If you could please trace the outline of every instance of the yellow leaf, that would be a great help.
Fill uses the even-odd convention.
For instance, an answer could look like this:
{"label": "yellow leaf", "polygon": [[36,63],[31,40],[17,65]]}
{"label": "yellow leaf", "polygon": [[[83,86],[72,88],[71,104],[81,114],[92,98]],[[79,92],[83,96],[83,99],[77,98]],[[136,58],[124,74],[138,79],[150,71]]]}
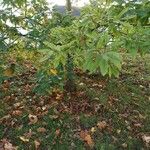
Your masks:
{"label": "yellow leaf", "polygon": [[96,132],[96,128],[94,127],[92,127],[91,130],[92,133]]}
{"label": "yellow leaf", "polygon": [[8,77],[12,77],[15,71],[15,64],[11,64],[10,67],[9,67],[5,70],[3,74],[4,74],[4,76]]}
{"label": "yellow leaf", "polygon": [[12,72],[14,71],[10,69],[6,69],[4,72],[4,76],[8,77],[12,77],[14,72]]}
{"label": "yellow leaf", "polygon": [[50,73],[54,75],[58,75],[56,74],[58,73],[56,69],[50,69]]}
{"label": "yellow leaf", "polygon": [[29,142],[29,139],[28,139],[23,136],[18,137],[21,139],[19,140],[22,140],[24,142]]}

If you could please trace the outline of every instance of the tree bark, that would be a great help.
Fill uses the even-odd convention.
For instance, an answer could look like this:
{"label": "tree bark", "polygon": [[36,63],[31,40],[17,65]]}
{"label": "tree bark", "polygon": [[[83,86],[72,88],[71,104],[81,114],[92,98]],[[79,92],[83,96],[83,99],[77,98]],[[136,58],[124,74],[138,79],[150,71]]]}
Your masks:
{"label": "tree bark", "polygon": [[66,0],[66,10],[69,12],[71,12],[72,8],[71,4],[71,0]]}

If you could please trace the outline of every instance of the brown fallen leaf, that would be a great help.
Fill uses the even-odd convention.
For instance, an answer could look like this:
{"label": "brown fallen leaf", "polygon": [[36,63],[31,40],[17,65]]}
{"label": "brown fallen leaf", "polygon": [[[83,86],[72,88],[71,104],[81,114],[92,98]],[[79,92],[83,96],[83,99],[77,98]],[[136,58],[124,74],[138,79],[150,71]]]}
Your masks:
{"label": "brown fallen leaf", "polygon": [[7,96],[6,95],[5,100],[9,102],[14,100],[12,98],[11,96]]}
{"label": "brown fallen leaf", "polygon": [[14,147],[13,146],[11,143],[5,143],[4,146],[4,150],[18,150]]}
{"label": "brown fallen leaf", "polygon": [[12,113],[13,116],[21,116],[23,112],[20,110],[14,110]]}
{"label": "brown fallen leaf", "polygon": [[62,96],[61,94],[57,94],[56,96],[56,100],[61,100]]}
{"label": "brown fallen leaf", "polygon": [[21,106],[21,103],[19,102],[15,103],[14,104],[15,109],[16,108]]}
{"label": "brown fallen leaf", "polygon": [[35,140],[34,142],[35,146],[35,150],[38,150],[40,145],[41,144],[39,140]]}
{"label": "brown fallen leaf", "polygon": [[25,135],[26,139],[30,139],[31,138],[33,134],[36,134],[33,132],[32,131],[30,128],[29,131],[30,132],[24,133],[24,137]]}
{"label": "brown fallen leaf", "polygon": [[34,115],[29,114],[29,119],[30,123],[28,124],[33,124],[37,123],[38,119],[38,117]]}
{"label": "brown fallen leaf", "polygon": [[133,123],[134,127],[141,128],[142,126],[143,125],[139,123],[135,123],[134,125]]}
{"label": "brown fallen leaf", "polygon": [[97,127],[101,130],[102,130],[106,129],[107,125],[106,121],[102,121],[97,123]]}
{"label": "brown fallen leaf", "polygon": [[81,140],[82,138],[84,140],[86,135],[88,134],[88,131],[83,131],[83,129],[80,133]]}
{"label": "brown fallen leaf", "polygon": [[9,115],[3,116],[5,117],[0,118],[0,123],[3,123],[1,122],[6,121],[10,119],[11,117],[10,113]]}
{"label": "brown fallen leaf", "polygon": [[46,131],[47,130],[43,127],[41,127],[37,129],[37,132],[41,133],[45,133]]}
{"label": "brown fallen leaf", "polygon": [[55,132],[56,137],[60,135],[60,129],[57,129]]}
{"label": "brown fallen leaf", "polygon": [[3,141],[2,139],[3,146],[1,150],[17,150],[17,147],[14,147],[10,142],[5,139]]}
{"label": "brown fallen leaf", "polygon": [[91,137],[91,135],[87,132],[89,131],[81,131],[80,134],[81,139],[87,143],[90,147],[93,147],[94,145],[94,143]]}
{"label": "brown fallen leaf", "polygon": [[85,140],[90,147],[93,147],[94,143],[93,145],[93,141],[90,135],[86,135]]}

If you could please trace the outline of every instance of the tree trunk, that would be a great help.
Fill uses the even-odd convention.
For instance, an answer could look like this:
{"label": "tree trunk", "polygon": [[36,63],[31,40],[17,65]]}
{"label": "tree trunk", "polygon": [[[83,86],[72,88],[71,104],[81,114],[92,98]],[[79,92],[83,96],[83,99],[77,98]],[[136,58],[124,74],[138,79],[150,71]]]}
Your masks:
{"label": "tree trunk", "polygon": [[[67,92],[75,92],[76,90],[76,85],[74,79],[75,75],[74,70],[73,57],[69,52],[67,55],[66,70],[66,82],[64,88]],[[71,0],[66,0],[66,9],[71,16],[71,8],[72,10],[71,4]]]}
{"label": "tree trunk", "polygon": [[71,12],[72,8],[71,4],[71,0],[66,0],[66,10],[69,12]]}

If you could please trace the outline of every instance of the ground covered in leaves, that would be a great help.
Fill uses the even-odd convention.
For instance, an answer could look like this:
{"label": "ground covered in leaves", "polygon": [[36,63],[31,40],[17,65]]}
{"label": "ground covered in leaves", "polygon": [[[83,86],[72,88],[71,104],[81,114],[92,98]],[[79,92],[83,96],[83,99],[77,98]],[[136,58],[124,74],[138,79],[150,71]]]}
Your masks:
{"label": "ground covered in leaves", "polygon": [[77,81],[78,89],[76,93],[68,94],[70,93],[64,93],[57,89],[51,94],[43,95],[39,95],[33,92],[35,85],[34,75],[36,71],[28,64],[23,67],[26,67],[25,71],[15,76],[9,80],[5,80],[0,89],[0,150],[6,149],[7,150],[13,150],[17,149],[22,150],[52,150],[50,149],[59,150],[83,150],[87,149],[100,150],[106,150],[125,149],[134,150],[149,149],[150,147],[150,61],[149,63],[150,56],[146,56],[143,62],[142,58],[138,58],[133,61],[129,58],[123,66],[123,71],[118,79],[114,78],[111,79],[97,76],[98,75],[89,75],[80,71],[77,71]]}

